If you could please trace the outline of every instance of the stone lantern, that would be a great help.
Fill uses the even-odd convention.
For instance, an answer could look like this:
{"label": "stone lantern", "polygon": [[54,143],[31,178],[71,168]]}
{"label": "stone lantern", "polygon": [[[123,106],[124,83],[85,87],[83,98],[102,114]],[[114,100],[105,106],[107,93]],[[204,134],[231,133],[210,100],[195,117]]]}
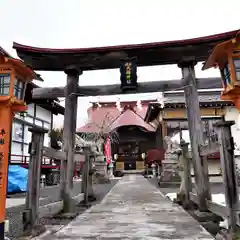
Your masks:
{"label": "stone lantern", "polygon": [[236,107],[240,110],[240,31],[236,36],[236,37],[230,40],[221,43],[216,46],[207,60],[204,64],[202,70],[208,69],[212,67],[219,68],[222,80],[223,90],[221,97],[222,100],[228,100],[233,101]]}
{"label": "stone lantern", "polygon": [[0,197],[0,237],[4,236],[5,209],[8,170],[9,151],[11,130],[14,114],[14,113],[26,111],[27,107],[24,101],[25,92],[27,83],[37,78],[34,72],[29,68],[21,61],[17,59],[5,57],[0,55]]}

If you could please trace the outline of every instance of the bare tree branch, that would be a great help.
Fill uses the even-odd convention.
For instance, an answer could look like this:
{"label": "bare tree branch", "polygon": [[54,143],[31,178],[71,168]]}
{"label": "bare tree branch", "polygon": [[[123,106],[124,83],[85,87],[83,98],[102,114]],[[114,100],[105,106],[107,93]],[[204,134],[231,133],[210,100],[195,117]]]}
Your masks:
{"label": "bare tree branch", "polygon": [[110,112],[107,112],[103,119],[101,123],[98,123],[94,121],[91,122],[92,126],[93,125],[98,129],[96,132],[92,133],[82,133],[80,134],[80,138],[82,138],[82,142],[78,144],[83,146],[83,144],[91,145],[93,147],[97,147],[99,152],[103,152],[102,148],[105,141],[109,138],[111,143],[115,143],[119,142],[119,136],[117,131],[115,130],[110,131],[110,127],[112,123],[115,120],[112,116],[111,118]]}

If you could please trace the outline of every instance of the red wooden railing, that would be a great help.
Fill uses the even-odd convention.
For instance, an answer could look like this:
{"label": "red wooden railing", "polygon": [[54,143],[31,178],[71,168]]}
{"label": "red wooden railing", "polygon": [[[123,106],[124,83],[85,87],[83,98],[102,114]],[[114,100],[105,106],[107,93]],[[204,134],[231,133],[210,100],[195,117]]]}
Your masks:
{"label": "red wooden railing", "polygon": [[[30,160],[30,156],[26,155],[23,155],[13,154],[11,156],[10,164],[13,165],[19,165],[23,167],[28,168],[29,160]],[[56,164],[57,161],[44,157],[43,156],[42,161],[41,168],[55,168],[53,169],[59,168],[59,164]]]}

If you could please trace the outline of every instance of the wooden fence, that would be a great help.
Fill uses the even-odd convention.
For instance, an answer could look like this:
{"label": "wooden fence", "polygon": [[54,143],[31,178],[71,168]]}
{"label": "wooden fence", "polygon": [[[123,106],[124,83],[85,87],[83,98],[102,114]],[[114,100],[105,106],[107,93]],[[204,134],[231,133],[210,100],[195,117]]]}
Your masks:
{"label": "wooden fence", "polygon": [[[210,136],[205,136],[205,143],[204,145],[199,146],[199,154],[202,161],[207,155],[215,152],[220,151],[220,156],[223,182],[225,193],[226,206],[219,205],[211,200],[211,195],[205,195],[204,204],[202,202],[202,197],[196,190],[196,193],[193,192],[193,184],[191,180],[191,172],[190,168],[191,162],[188,150],[188,143],[181,142],[182,153],[183,173],[184,178],[183,183],[183,187],[184,199],[186,206],[190,206],[192,201],[199,206],[203,205],[207,206],[206,211],[210,210],[209,211],[223,218],[228,220],[228,224],[229,230],[233,232],[237,231],[237,227],[240,226],[239,216],[240,210],[239,206],[238,187],[236,169],[235,161],[234,156],[234,145],[233,138],[231,134],[231,126],[235,123],[232,121],[225,121],[223,117],[223,119],[215,123],[212,127],[214,130],[215,134]],[[208,179],[201,179],[198,174],[195,174],[195,187],[200,181],[204,182],[204,181],[208,182]],[[211,137],[213,138],[208,141],[206,139]],[[205,189],[202,191],[206,191],[209,189]]]}
{"label": "wooden fence", "polygon": [[[48,147],[43,146],[44,135],[47,131],[35,126],[34,128],[28,130],[32,132],[32,140],[29,146],[29,152],[30,156],[28,176],[28,189],[26,197],[26,201],[25,210],[23,215],[24,229],[26,231],[31,231],[38,225],[39,217],[40,182],[41,163],[42,157],[47,157],[47,158],[61,161],[60,180],[60,194],[63,205],[62,210],[64,210],[64,205],[68,205],[72,203],[72,198],[70,199],[65,197],[64,193],[67,182],[68,177],[73,179],[73,175],[74,173],[73,169],[68,169],[68,171],[62,171],[62,169],[66,167],[67,157],[65,152],[56,150]],[[80,155],[85,155],[84,173],[85,172],[82,184],[85,203],[87,203],[88,199],[88,194],[91,189],[91,182],[89,182],[89,169],[91,169],[88,162],[93,161],[94,154],[91,154],[91,148],[85,148],[83,153],[78,153],[74,152],[74,160],[79,162],[79,159],[83,159]]]}

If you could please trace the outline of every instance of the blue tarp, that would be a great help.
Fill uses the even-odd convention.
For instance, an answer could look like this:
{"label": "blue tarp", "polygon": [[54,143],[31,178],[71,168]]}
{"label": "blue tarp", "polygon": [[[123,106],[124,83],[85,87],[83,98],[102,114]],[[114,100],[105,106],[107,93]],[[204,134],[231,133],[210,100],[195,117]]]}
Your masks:
{"label": "blue tarp", "polygon": [[28,170],[24,168],[17,165],[11,165],[9,166],[8,175],[8,193],[23,192],[25,192],[27,189],[28,174]]}

